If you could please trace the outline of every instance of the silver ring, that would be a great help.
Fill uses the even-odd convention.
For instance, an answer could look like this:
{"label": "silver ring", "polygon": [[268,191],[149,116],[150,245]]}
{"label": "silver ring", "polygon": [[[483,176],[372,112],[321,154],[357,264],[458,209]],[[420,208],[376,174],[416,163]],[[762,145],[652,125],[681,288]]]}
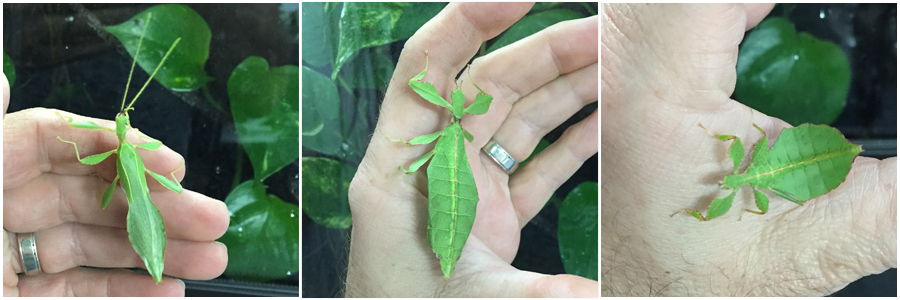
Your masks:
{"label": "silver ring", "polygon": [[25,274],[29,276],[39,274],[41,273],[41,269],[38,257],[34,233],[18,233],[17,236],[21,261]]}
{"label": "silver ring", "polygon": [[512,174],[517,168],[519,164],[512,156],[495,141],[491,138],[488,142],[482,149],[485,153],[489,155],[494,161],[498,163],[503,170],[508,174]]}

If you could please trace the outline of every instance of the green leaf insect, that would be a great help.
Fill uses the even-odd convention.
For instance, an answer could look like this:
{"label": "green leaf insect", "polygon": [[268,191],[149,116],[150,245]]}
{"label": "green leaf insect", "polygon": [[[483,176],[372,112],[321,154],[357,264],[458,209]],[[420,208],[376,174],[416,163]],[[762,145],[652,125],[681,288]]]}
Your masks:
{"label": "green leaf insect", "polygon": [[475,183],[465,150],[464,139],[472,142],[473,136],[459,125],[463,114],[485,114],[494,98],[475,85],[479,91],[473,104],[464,109],[465,97],[459,86],[451,93],[452,105],[441,97],[434,86],[430,83],[419,81],[424,77],[428,64],[428,59],[426,50],[426,65],[424,70],[409,81],[410,87],[426,100],[450,110],[452,115],[450,124],[441,131],[416,137],[409,141],[390,139],[412,145],[428,144],[438,139],[434,149],[412,163],[408,171],[400,167],[406,174],[412,174],[433,157],[427,170],[429,198],[428,205],[428,219],[427,238],[440,263],[445,278],[450,278],[473,226],[478,199],[478,195]]}
{"label": "green leaf insect", "polygon": [[[94,165],[104,160],[113,153],[117,154],[116,163],[117,174],[101,198],[101,208],[105,209],[110,201],[118,181],[121,180],[121,185],[125,193],[129,207],[127,215],[127,229],[129,238],[137,254],[142,258],[147,269],[158,285],[161,281],[164,265],[164,255],[166,244],[166,237],[162,218],[156,206],[151,202],[145,172],[158,181],[167,188],[178,193],[182,192],[182,187],[174,175],[180,168],[171,173],[172,180],[146,169],[135,148],[154,150],[163,145],[160,141],[144,136],[140,137],[152,140],[149,143],[134,145],[126,140],[126,134],[131,127],[128,112],[137,99],[153,78],[180,40],[177,38],[144,85],[126,108],[125,103],[135,63],[132,64],[120,112],[116,117],[116,130],[102,127],[92,122],[73,122],[72,117],[63,117],[70,126],[87,129],[115,132],[119,141],[118,148],[110,151],[81,158],[76,143],[57,137],[60,141],[71,144],[75,147],[76,156],[82,164]],[[143,40],[143,34],[134,57],[136,63],[140,50],[140,45]],[[148,14],[144,30],[149,26],[152,14]]]}
{"label": "green leaf insect", "polygon": [[725,214],[730,208],[735,195],[739,188],[746,184],[752,187],[758,211],[748,209],[747,212],[762,214],[767,213],[769,198],[759,190],[766,189],[787,200],[801,205],[807,200],[821,196],[836,188],[846,179],[854,159],[862,150],[861,146],[849,142],[834,128],[823,125],[803,124],[797,127],[784,129],[772,147],[768,149],[768,140],[763,130],[754,124],[763,135],[754,148],[750,164],[743,174],[739,174],[738,170],[744,155],[744,148],[739,138],[731,135],[720,135],[716,137],[722,141],[734,140],[728,154],[734,165],[734,174],[726,176],[723,181],[724,187],[734,190],[727,196],[711,202],[706,217],[694,210],[687,211],[701,221],[708,221]]}

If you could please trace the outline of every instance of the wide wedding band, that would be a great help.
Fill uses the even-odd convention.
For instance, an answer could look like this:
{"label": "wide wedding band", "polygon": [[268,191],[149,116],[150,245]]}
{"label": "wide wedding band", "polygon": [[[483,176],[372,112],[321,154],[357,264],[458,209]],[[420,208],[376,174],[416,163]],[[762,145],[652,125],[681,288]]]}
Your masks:
{"label": "wide wedding band", "polygon": [[41,273],[41,269],[38,257],[34,233],[30,232],[31,233],[18,233],[17,235],[20,257],[25,274],[29,276]]}
{"label": "wide wedding band", "polygon": [[489,155],[494,161],[498,163],[501,168],[508,174],[512,174],[516,170],[518,166],[518,162],[504,149],[495,141],[491,138],[488,142],[482,149],[485,153]]}

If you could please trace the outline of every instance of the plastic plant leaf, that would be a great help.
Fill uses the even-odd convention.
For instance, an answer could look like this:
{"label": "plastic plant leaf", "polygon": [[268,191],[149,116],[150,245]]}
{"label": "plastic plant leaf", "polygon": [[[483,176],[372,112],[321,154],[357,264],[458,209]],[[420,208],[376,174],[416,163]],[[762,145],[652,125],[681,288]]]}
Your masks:
{"label": "plastic plant leaf", "polygon": [[208,58],[211,35],[210,29],[202,17],[189,7],[179,4],[165,4],[151,7],[119,25],[104,27],[121,42],[131,56],[134,57],[144,26],[144,21],[148,13],[153,12],[153,22],[147,30],[142,45],[142,49],[137,62],[146,72],[151,73],[159,63],[163,55],[169,47],[177,38],[181,37],[181,42],[171,55],[165,68],[160,69],[155,78],[164,86],[173,90],[186,91],[197,89],[213,79],[206,74],[203,69]]}
{"label": "plastic plant leaf", "polygon": [[785,18],[775,17],[764,20],[747,34],[740,48],[737,66],[737,83],[734,93],[734,98],[744,104],[768,115],[779,118],[795,126],[802,123],[829,124],[833,123],[843,111],[850,84],[850,69],[848,60],[841,48],[832,42],[820,40],[806,32],[797,33],[793,24]]}
{"label": "plastic plant leaf", "polygon": [[440,11],[447,3],[412,3],[390,2],[385,3],[367,2],[345,2],[340,17],[339,26],[340,38],[331,79],[336,78],[342,66],[356,56],[359,50],[364,48],[383,45],[408,38],[417,30]]}
{"label": "plastic plant leaf", "polygon": [[568,194],[559,209],[558,232],[559,247],[561,256],[566,273],[580,276],[598,281],[598,198],[598,184],[594,182],[582,182]]}
{"label": "plastic plant leaf", "polygon": [[266,281],[285,277],[297,272],[299,268],[299,207],[283,201],[277,197],[266,193],[265,186],[254,180],[239,184],[224,200],[232,217],[228,230],[219,240],[227,246],[229,261],[224,274],[234,279],[254,281]]}
{"label": "plastic plant leaf", "polygon": [[529,36],[559,22],[576,19],[585,17],[580,13],[565,9],[556,9],[537,13],[525,17],[514,24],[499,38],[487,49],[489,53]]}
{"label": "plastic plant leaf", "polygon": [[[352,177],[356,170],[351,166],[329,158],[313,157],[303,157],[302,162],[302,204],[304,213],[317,223],[329,228],[345,229],[350,227],[352,220],[347,194],[349,188],[350,180],[345,180]],[[343,172],[351,176],[342,176]]]}
{"label": "plastic plant leaf", "polygon": [[360,50],[355,58],[348,63],[343,65],[339,76],[343,79],[349,89],[377,89],[382,91],[386,90],[394,71],[395,64],[389,56],[383,53],[383,49],[388,46],[383,46],[379,47],[371,47]]}
{"label": "plastic plant leaf", "polygon": [[[753,213],[764,214],[768,209],[768,197],[758,190],[768,190],[785,199],[801,205],[807,200],[821,196],[836,188],[846,179],[854,159],[862,150],[861,146],[850,143],[834,128],[824,125],[803,124],[797,127],[784,129],[771,148],[766,149],[768,139],[764,137],[755,145],[751,163],[745,172],[726,176],[723,181],[724,186],[734,190],[728,197],[715,200],[710,204],[708,215],[704,217],[694,210],[688,212],[702,221],[710,220],[724,214],[731,207],[731,200],[739,188],[746,184],[753,188],[758,211],[746,210]],[[739,145],[739,140],[735,139],[732,149]]]}
{"label": "plastic plant leaf", "polygon": [[303,66],[303,117],[302,122],[303,146],[312,150],[329,155],[336,155],[341,149],[341,129],[338,120],[340,108],[340,99],[334,82],[327,77],[309,68]]}
{"label": "plastic plant leaf", "polygon": [[[427,237],[433,251],[440,261],[441,270],[445,278],[450,278],[465,245],[474,223],[478,199],[478,193],[466,153],[464,129],[460,125],[460,117],[465,113],[464,96],[459,87],[453,92],[453,105],[444,105],[437,100],[447,102],[442,98],[429,90],[416,89],[414,83],[421,83],[426,69],[410,80],[410,85],[419,95],[433,103],[449,108],[453,117],[449,125],[440,132],[439,136],[429,134],[412,139],[417,144],[425,144],[438,139],[434,149],[412,164],[407,173],[413,173],[431,157],[431,162],[427,168],[428,186],[428,208],[429,216],[428,220]],[[479,97],[473,105],[489,107],[493,97]]]}
{"label": "plastic plant leaf", "polygon": [[6,77],[11,88],[15,82],[16,77],[14,65],[12,60],[4,50],[3,55],[3,72]]}
{"label": "plastic plant leaf", "polygon": [[304,62],[312,66],[318,67],[322,67],[333,63],[337,46],[337,39],[332,37],[338,37],[338,22],[342,8],[342,3],[308,2],[302,2],[302,9],[301,27],[303,40],[302,47],[302,58]]}
{"label": "plastic plant leaf", "polygon": [[241,142],[247,152],[253,166],[256,179],[262,180],[299,158],[299,68],[293,65],[270,68],[268,62],[263,58],[251,56],[238,65],[229,77],[227,88],[236,128]]}
{"label": "plastic plant leaf", "polygon": [[563,3],[564,2],[538,2],[534,4],[535,5],[531,8],[530,12],[534,12],[548,9],[559,5]]}

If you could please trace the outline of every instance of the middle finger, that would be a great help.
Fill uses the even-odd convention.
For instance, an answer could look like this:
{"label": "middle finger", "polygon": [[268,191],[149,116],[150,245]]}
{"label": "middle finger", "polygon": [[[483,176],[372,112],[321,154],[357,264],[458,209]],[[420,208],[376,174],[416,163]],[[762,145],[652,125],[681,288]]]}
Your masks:
{"label": "middle finger", "polygon": [[[474,61],[471,68],[473,78],[484,90],[492,92],[497,106],[490,109],[485,115],[473,116],[463,120],[463,127],[468,128],[476,138],[475,144],[484,145],[487,141],[487,137],[497,137],[500,129],[508,127],[518,127],[527,124],[537,124],[540,128],[535,132],[548,131],[560,124],[571,115],[541,113],[528,115],[521,114],[529,107],[538,108],[537,102],[557,99],[561,97],[576,96],[578,100],[563,103],[563,110],[579,109],[585,101],[596,101],[597,68],[593,68],[594,74],[587,74],[591,66],[597,64],[598,58],[597,46],[598,30],[598,17],[590,17],[583,19],[562,22]],[[530,134],[523,137],[528,141],[520,146],[512,147],[504,141],[498,141],[516,160],[521,161],[529,155],[540,137]],[[563,86],[570,86],[576,89],[576,94],[556,93],[564,90]],[[502,125],[484,121],[492,119],[506,119]],[[463,85],[464,89],[474,89],[473,85]],[[492,125],[494,126],[465,126],[470,124]],[[510,139],[523,139],[517,135]],[[523,57],[528,58],[527,63],[523,63]],[[524,108],[515,108],[522,104]]]}
{"label": "middle finger", "polygon": [[[125,228],[128,204],[123,190],[118,186],[106,210],[100,208],[101,197],[109,183],[101,180],[95,176],[79,176],[44,173],[25,184],[4,192],[3,212],[5,229],[16,232],[32,232],[70,222],[114,227]],[[222,202],[192,191],[185,190],[180,194],[168,190],[150,191],[151,199],[162,215],[168,238],[204,241],[211,241],[223,236],[230,222],[227,207]]]}

